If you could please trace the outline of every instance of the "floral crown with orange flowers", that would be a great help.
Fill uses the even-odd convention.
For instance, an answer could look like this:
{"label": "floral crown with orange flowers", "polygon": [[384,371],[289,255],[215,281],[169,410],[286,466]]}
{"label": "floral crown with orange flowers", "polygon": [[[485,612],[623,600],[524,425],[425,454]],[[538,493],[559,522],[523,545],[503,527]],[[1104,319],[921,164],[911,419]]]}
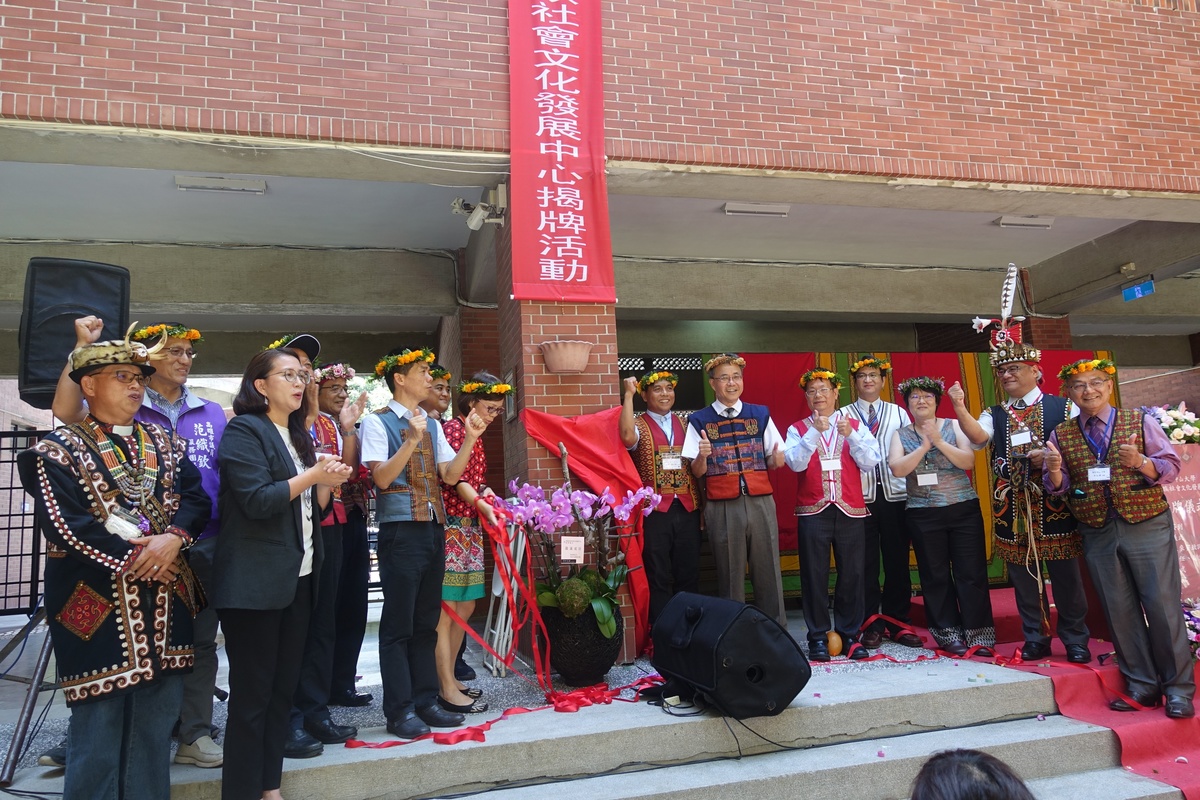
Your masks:
{"label": "floral crown with orange flowers", "polygon": [[644,374],[638,381],[638,387],[639,391],[645,391],[648,387],[661,380],[667,380],[672,387],[676,386],[679,380],[676,375],[668,371],[655,371]]}
{"label": "floral crown with orange flowers", "polygon": [[1098,371],[1103,372],[1110,376],[1116,376],[1116,367],[1112,360],[1100,358],[1102,359],[1082,359],[1066,365],[1062,367],[1058,374],[1059,379],[1065,383],[1072,376],[1091,371]]}
{"label": "floral crown with orange flowers", "polygon": [[500,396],[507,395],[513,392],[513,386],[509,384],[500,382],[488,383],[477,381],[464,381],[457,387],[460,394],[480,396]]}
{"label": "floral crown with orange flowers", "polygon": [[850,366],[849,370],[852,375],[857,373],[861,369],[865,367],[874,367],[878,369],[882,375],[886,375],[891,368],[890,362],[873,356],[864,355]]}
{"label": "floral crown with orange flowers", "polygon": [[375,375],[382,378],[393,369],[420,361],[431,363],[435,361],[435,353],[427,348],[415,350],[404,350],[399,354],[383,356],[375,366]]}
{"label": "floral crown with orange flowers", "polygon": [[433,365],[430,370],[430,377],[434,380],[444,379],[449,383],[452,378],[451,372],[439,365]]}
{"label": "floral crown with orange flowers", "polygon": [[724,353],[713,356],[704,365],[704,371],[711,377],[712,372],[718,367],[727,364],[731,364],[744,369],[746,363],[744,359],[737,354],[733,353]]}
{"label": "floral crown with orange flowers", "polygon": [[813,380],[818,379],[824,379],[830,382],[831,387],[835,390],[840,390],[842,382],[840,377],[837,373],[821,368],[815,368],[804,373],[801,378],[798,385],[803,389],[807,389],[808,384]]}
{"label": "floral crown with orange flowers", "polygon": [[136,341],[142,341],[162,338],[164,332],[168,338],[176,338],[192,342],[202,342],[203,338],[199,330],[178,324],[161,323],[143,327],[132,332],[129,338]]}

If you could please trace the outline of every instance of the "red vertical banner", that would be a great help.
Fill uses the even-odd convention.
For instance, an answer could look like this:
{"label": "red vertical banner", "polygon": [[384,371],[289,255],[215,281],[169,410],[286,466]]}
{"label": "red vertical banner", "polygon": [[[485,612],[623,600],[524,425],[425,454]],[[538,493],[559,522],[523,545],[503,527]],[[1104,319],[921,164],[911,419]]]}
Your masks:
{"label": "red vertical banner", "polygon": [[615,295],[605,175],[602,40],[600,0],[511,0],[509,7],[511,153],[511,192],[509,218],[512,239],[513,297],[518,300],[614,303]]}
{"label": "red vertical banner", "polygon": [[1181,571],[1183,599],[1200,603],[1200,444],[1175,445],[1176,451],[1182,460],[1182,469],[1174,482],[1163,487],[1171,508],[1174,524]]}

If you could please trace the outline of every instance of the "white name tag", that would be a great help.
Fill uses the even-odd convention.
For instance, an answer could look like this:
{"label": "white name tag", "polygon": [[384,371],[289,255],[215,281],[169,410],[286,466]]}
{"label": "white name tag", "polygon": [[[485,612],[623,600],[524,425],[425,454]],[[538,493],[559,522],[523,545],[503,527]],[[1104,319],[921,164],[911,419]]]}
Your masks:
{"label": "white name tag", "polygon": [[1032,435],[1030,431],[1026,430],[1011,433],[1010,441],[1013,446],[1017,446],[1029,444],[1032,442]]}
{"label": "white name tag", "polygon": [[561,561],[565,563],[583,563],[584,557],[584,545],[585,541],[584,537],[578,536],[563,536],[561,540]]}
{"label": "white name tag", "polygon": [[1088,469],[1088,480],[1093,482],[1104,481],[1110,481],[1111,477],[1110,475],[1111,471],[1110,466],[1096,466]]}
{"label": "white name tag", "polygon": [[821,470],[824,472],[840,470],[842,467],[840,458],[820,458]]}
{"label": "white name tag", "polygon": [[662,458],[662,468],[665,470],[678,470],[682,469],[682,460],[680,456],[674,455],[664,455]]}
{"label": "white name tag", "polygon": [[917,482],[918,486],[934,486],[938,484],[937,472],[929,472],[925,473],[917,473]]}

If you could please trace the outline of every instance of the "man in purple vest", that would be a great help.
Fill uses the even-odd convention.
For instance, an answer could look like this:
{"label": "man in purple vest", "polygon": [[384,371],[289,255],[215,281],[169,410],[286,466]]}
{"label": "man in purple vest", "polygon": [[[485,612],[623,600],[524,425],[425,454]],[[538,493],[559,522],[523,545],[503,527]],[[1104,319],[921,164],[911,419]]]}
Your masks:
{"label": "man in purple vest", "polygon": [[1182,463],[1157,421],[1138,410],[1114,409],[1110,403],[1116,366],[1108,359],[1084,359],[1064,366],[1059,375],[1072,402],[1081,409],[1078,418],[1059,423],[1046,444],[1044,484],[1048,492],[1065,498],[1080,526],[1085,561],[1092,576],[1112,637],[1120,670],[1127,682],[1130,702],[1121,697],[1110,701],[1110,709],[1127,712],[1158,705],[1165,694],[1166,715],[1177,719],[1194,717],[1194,670],[1181,609],[1181,578],[1172,517],[1162,486],[1176,480]]}
{"label": "man in purple vest", "polygon": [[[662,498],[658,506],[644,521],[643,544],[643,559],[650,591],[649,619],[651,626],[673,594],[679,592],[697,592],[699,587],[700,515],[697,482],[690,469],[690,460],[681,457],[686,425],[673,412],[677,376],[667,371],[654,371],[637,378],[626,377],[623,407],[619,422],[620,437],[630,453],[643,484],[651,486]],[[647,405],[646,414],[635,417],[633,410],[633,396],[638,392]]]}
{"label": "man in purple vest", "polygon": [[[186,386],[195,356],[194,345],[204,340],[198,330],[176,323],[160,323],[135,329],[130,338],[151,346],[167,335],[165,346],[152,357],[154,372],[148,380],[142,405],[134,417],[138,422],[157,424],[188,441],[188,459],[199,469],[203,487],[211,501],[210,521],[188,552],[188,563],[203,587],[212,585],[212,562],[219,522],[217,517],[218,475],[216,451],[227,421],[223,408],[190,392]],[[223,750],[212,738],[213,697],[218,666],[215,638],[218,627],[217,611],[210,607],[199,612],[194,620],[195,664],[193,671],[184,677],[183,701],[180,709],[178,734],[180,745],[174,761],[212,769],[223,766]],[[58,382],[52,408],[54,415],[66,423],[78,422],[88,414],[78,385],[69,377],[69,364]],[[103,321],[93,315],[75,321],[78,348],[95,342],[102,336]]]}

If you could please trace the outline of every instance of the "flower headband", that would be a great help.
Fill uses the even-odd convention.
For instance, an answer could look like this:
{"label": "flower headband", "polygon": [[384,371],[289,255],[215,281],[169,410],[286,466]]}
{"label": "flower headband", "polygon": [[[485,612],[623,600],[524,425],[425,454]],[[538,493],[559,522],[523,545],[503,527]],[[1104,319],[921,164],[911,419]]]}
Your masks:
{"label": "flower headband", "polygon": [[723,353],[715,356],[708,360],[704,366],[704,371],[709,374],[718,367],[727,364],[731,364],[744,369],[745,365],[745,360],[737,354]]}
{"label": "flower headband", "polygon": [[1115,377],[1116,369],[1114,362],[1108,359],[1083,359],[1064,366],[1058,373],[1059,379],[1065,382],[1072,376],[1091,371],[1100,371]]}
{"label": "flower headband", "polygon": [[638,387],[639,391],[645,391],[648,387],[661,380],[667,380],[673,388],[678,384],[678,377],[674,374],[668,371],[656,371],[644,374],[638,381]]}
{"label": "flower headband", "polygon": [[384,356],[375,366],[375,374],[379,377],[383,377],[392,370],[418,361],[423,361],[431,363],[435,360],[435,354],[427,348],[416,350],[405,350],[400,354]]}
{"label": "flower headband", "polygon": [[842,382],[840,376],[833,372],[822,368],[815,368],[807,372],[800,378],[799,385],[802,389],[807,389],[808,384],[813,380],[818,379],[823,379],[828,380],[834,390],[840,389]]}
{"label": "flower headband", "polygon": [[299,334],[287,334],[282,337],[274,341],[262,348],[265,352],[265,350],[279,349],[296,338]]}
{"label": "flower headband", "polygon": [[860,369],[870,366],[879,369],[880,373],[884,374],[891,369],[891,365],[889,361],[882,360],[873,356],[863,356],[861,359],[855,362],[850,366],[849,370],[851,374],[856,374]]}
{"label": "flower headband", "polygon": [[157,324],[144,327],[132,332],[130,339],[138,341],[161,338],[164,333],[171,338],[177,338],[192,342],[199,342],[203,341],[201,333],[196,329],[177,324]]}
{"label": "flower headband", "polygon": [[920,389],[940,396],[945,393],[945,386],[943,378],[936,378],[922,376],[909,378],[903,381],[898,385],[897,390],[901,395],[907,397],[908,394],[914,390]]}
{"label": "flower headband", "polygon": [[486,396],[501,395],[506,395],[512,393],[513,387],[506,383],[486,383],[478,381],[464,381],[459,385],[458,390],[460,394]]}
{"label": "flower headband", "polygon": [[430,370],[430,375],[433,380],[445,379],[449,383],[452,377],[451,373],[448,370],[441,366],[433,366]]}
{"label": "flower headband", "polygon": [[320,384],[332,379],[339,379],[352,380],[356,375],[355,370],[348,365],[340,363],[335,363],[328,366],[324,366],[316,368],[314,373],[316,381]]}

